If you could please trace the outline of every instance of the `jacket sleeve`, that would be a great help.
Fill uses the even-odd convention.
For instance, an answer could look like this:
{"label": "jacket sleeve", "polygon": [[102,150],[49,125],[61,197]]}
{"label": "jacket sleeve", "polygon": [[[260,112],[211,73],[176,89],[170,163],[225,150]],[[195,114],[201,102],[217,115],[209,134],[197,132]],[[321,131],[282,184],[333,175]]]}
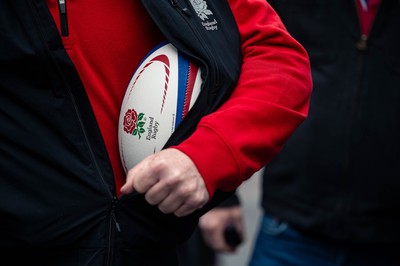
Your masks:
{"label": "jacket sleeve", "polygon": [[211,197],[217,188],[227,192],[234,189],[269,162],[281,149],[285,142],[292,133],[307,116],[312,85],[310,66],[308,56],[305,50],[287,31],[276,13],[266,0],[228,0],[230,6],[237,22],[240,34],[243,63],[238,83],[231,97],[215,112],[202,118],[195,132],[186,140],[176,147],[187,155],[193,160],[204,179]]}

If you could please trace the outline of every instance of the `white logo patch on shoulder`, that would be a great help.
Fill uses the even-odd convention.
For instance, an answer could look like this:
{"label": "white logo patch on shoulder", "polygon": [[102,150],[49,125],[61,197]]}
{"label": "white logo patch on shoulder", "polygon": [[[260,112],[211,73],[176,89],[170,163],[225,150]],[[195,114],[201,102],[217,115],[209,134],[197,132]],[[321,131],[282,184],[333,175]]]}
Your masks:
{"label": "white logo patch on shoulder", "polygon": [[202,24],[206,30],[211,31],[218,30],[218,24],[217,19],[213,18],[213,14],[211,10],[208,9],[207,2],[204,0],[190,0],[191,3],[194,9],[198,16],[202,21]]}

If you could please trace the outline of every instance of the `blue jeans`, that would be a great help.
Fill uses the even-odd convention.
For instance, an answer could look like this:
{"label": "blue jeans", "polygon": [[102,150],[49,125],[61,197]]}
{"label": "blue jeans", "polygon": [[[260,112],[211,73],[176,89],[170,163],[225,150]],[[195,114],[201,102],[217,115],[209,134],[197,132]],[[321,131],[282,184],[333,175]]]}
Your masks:
{"label": "blue jeans", "polygon": [[400,266],[400,259],[398,254],[400,250],[398,246],[396,250],[390,250],[386,248],[378,247],[359,248],[355,247],[351,248],[324,242],[322,240],[311,237],[300,232],[292,227],[287,223],[267,215],[262,218],[261,224],[250,261],[249,266]]}

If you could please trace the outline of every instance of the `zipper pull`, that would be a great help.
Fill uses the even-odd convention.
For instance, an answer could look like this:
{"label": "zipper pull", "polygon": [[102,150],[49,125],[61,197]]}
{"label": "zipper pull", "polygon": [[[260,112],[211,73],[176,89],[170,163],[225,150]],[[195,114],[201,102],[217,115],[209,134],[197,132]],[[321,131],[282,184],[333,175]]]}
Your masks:
{"label": "zipper pull", "polygon": [[111,216],[115,224],[116,228],[118,232],[121,232],[121,229],[116,217],[115,212],[116,205],[118,201],[118,200],[115,196],[112,201]]}
{"label": "zipper pull", "polygon": [[191,13],[188,8],[184,7],[181,6],[179,2],[179,0],[170,0],[172,6],[177,8],[183,13],[188,16],[191,16]]}
{"label": "zipper pull", "polygon": [[359,49],[361,51],[366,51],[368,47],[368,36],[364,34],[362,34],[360,39],[356,44],[357,49]]}
{"label": "zipper pull", "polygon": [[59,9],[60,15],[60,20],[61,36],[65,37],[69,35],[68,24],[67,17],[67,13],[66,0],[58,0]]}
{"label": "zipper pull", "polygon": [[112,213],[112,218],[115,224],[116,228],[119,233],[121,232],[121,229],[119,224],[116,218],[115,213]]}

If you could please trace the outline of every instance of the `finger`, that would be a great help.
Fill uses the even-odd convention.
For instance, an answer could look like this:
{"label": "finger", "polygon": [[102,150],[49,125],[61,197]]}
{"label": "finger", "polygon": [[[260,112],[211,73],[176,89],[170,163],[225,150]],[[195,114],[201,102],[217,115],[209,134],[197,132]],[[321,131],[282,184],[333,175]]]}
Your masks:
{"label": "finger", "polygon": [[174,212],[175,216],[179,217],[183,217],[188,215],[192,213],[199,208],[196,208],[192,206],[187,206],[189,205],[185,204],[181,206],[175,211]]}
{"label": "finger", "polygon": [[164,200],[159,203],[158,207],[160,211],[167,214],[169,213],[173,213],[183,204],[183,200],[180,198],[178,198],[172,194],[169,194]]}
{"label": "finger", "polygon": [[177,217],[181,217],[186,216],[201,208],[205,205],[207,201],[203,198],[197,195],[194,195],[188,199],[178,208],[174,211],[174,213]]}
{"label": "finger", "polygon": [[228,245],[225,241],[222,230],[213,230],[203,234],[203,237],[208,246],[209,246],[216,251],[223,252],[230,252],[234,251],[234,248]]}
{"label": "finger", "polygon": [[127,175],[126,182],[121,188],[120,191],[123,194],[128,194],[136,191],[140,193],[144,193],[149,190],[152,186],[158,182],[157,174],[156,176],[149,166],[149,162],[150,158],[147,158],[141,162],[131,169],[129,171]]}
{"label": "finger", "polygon": [[[165,187],[163,188],[170,191],[167,197],[159,204],[159,208],[162,212],[167,213],[174,213],[183,216],[188,214],[192,212],[200,207],[205,204],[208,199],[208,193],[207,191],[207,198],[206,195],[202,196],[200,195],[206,194],[206,189],[199,189],[199,185],[195,182],[192,181],[188,182],[181,182],[180,178],[176,179],[171,179],[169,180],[165,179],[159,182]],[[178,211],[178,213],[175,212]]]}
{"label": "finger", "polygon": [[148,203],[152,205],[157,205],[166,199],[170,193],[170,189],[164,185],[163,184],[162,182],[156,182],[146,193],[145,198]]}
{"label": "finger", "polygon": [[132,180],[131,182],[126,182],[120,189],[120,191],[121,195],[128,194],[136,192],[136,191],[134,187]]}
{"label": "finger", "polygon": [[139,168],[142,167],[139,163],[138,165],[129,170],[127,174],[125,183],[120,189],[121,194],[128,194],[133,192],[137,190],[135,188],[134,185],[134,179],[136,175],[136,172],[139,172]]}

